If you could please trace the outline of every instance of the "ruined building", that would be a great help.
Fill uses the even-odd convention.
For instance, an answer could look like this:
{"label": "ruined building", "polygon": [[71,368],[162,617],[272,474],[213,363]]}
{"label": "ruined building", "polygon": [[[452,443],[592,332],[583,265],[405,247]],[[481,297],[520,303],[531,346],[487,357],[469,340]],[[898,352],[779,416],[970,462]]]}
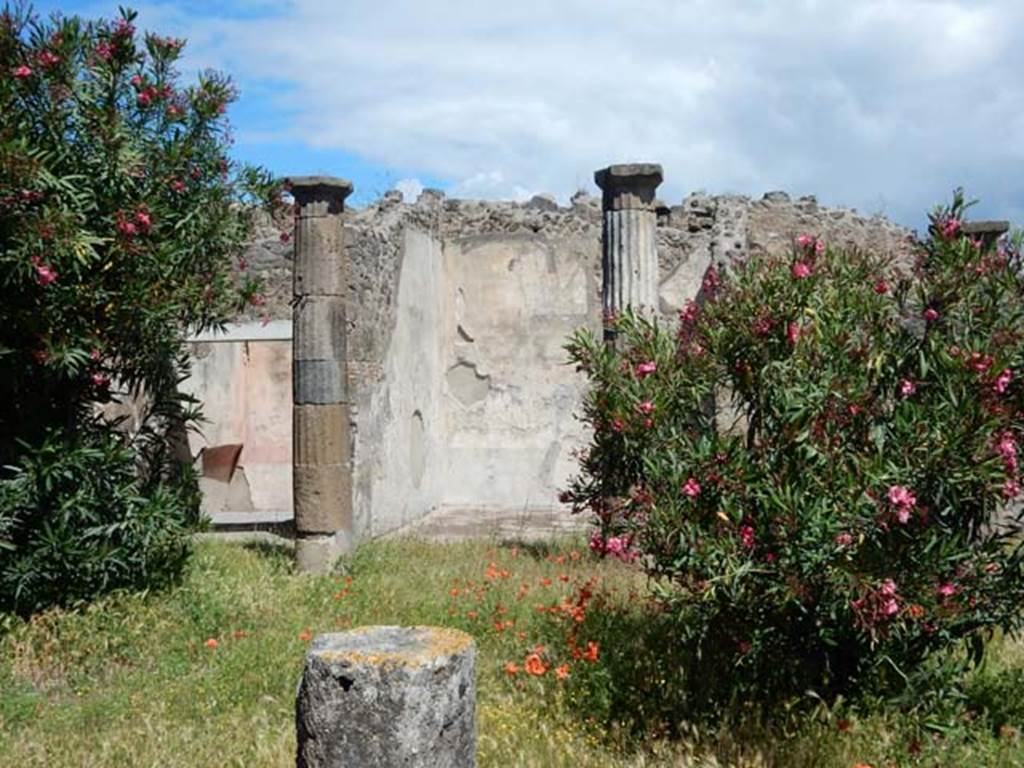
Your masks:
{"label": "ruined building", "polygon": [[[556,509],[558,490],[574,469],[573,451],[588,441],[575,415],[584,381],[565,361],[564,342],[579,327],[600,328],[602,309],[602,233],[606,217],[620,239],[608,246],[645,251],[649,284],[629,287],[670,319],[697,292],[708,266],[734,258],[787,249],[796,235],[809,231],[832,244],[898,252],[906,249],[907,232],[880,218],[819,206],[814,198],[771,192],[760,199],[694,194],[672,206],[653,197],[661,173],[657,166],[630,166],[621,178],[603,179],[604,199],[577,192],[567,208],[542,195],[524,203],[451,200],[430,189],[411,202],[395,191],[361,210],[333,210],[344,229],[343,265],[329,344],[332,358],[316,365],[340,365],[339,403],[344,403],[344,433],[328,439],[345,443],[325,447],[345,473],[335,492],[343,496],[343,525],[349,543],[398,529],[439,508],[513,514]],[[247,268],[267,280],[267,302],[223,335],[198,338],[193,344],[194,374],[187,386],[203,400],[210,423],[193,440],[193,448],[241,444],[237,462],[229,449],[230,473],[211,460],[204,486],[207,507],[221,520],[286,520],[292,518],[292,306],[294,250],[336,248],[327,225],[294,233],[267,222],[246,256]],[[318,411],[304,430],[324,425],[327,411]],[[302,306],[335,299],[299,297]],[[296,371],[303,354],[296,339]],[[629,177],[647,168],[648,179]],[[344,200],[345,190],[326,190]]]}

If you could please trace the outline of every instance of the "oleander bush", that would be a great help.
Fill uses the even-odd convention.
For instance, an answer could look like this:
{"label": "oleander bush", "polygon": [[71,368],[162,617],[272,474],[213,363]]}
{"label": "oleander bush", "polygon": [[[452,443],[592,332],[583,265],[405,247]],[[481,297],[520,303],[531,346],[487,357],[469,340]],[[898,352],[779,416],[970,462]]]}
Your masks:
{"label": "oleander bush", "polygon": [[1024,359],[1024,286],[1018,241],[993,243],[964,234],[965,201],[959,191],[951,205],[933,212],[927,239],[914,243],[913,263],[863,251],[837,250],[810,234],[798,237],[788,257],[759,257],[709,270],[699,299],[682,310],[675,330],[632,312],[605,320],[615,343],[605,343],[586,330],[575,334],[568,347],[572,361],[590,378],[584,413],[594,437],[564,498],[596,521],[592,550],[641,564],[659,585],[658,607],[648,626],[666,627],[665,651],[675,662],[689,706],[715,708],[742,701],[772,704],[805,696],[828,701],[863,694],[906,697],[921,677],[955,659],[978,660],[988,633],[1019,629],[1024,582],[1021,541],[1016,537],[1024,395],[1019,373]]}
{"label": "oleander bush", "polygon": [[[185,41],[136,32],[130,10],[111,22],[56,16],[43,21],[19,4],[0,11],[0,467],[0,609],[31,610],[51,600],[62,601],[101,588],[163,578],[182,562],[165,539],[196,518],[194,478],[180,459],[183,431],[199,416],[196,404],[178,393],[177,385],[189,372],[183,341],[188,334],[220,325],[246,301],[259,299],[257,282],[239,277],[232,261],[247,237],[256,203],[273,199],[275,186],[264,171],[232,165],[226,153],[230,141],[224,112],[236,94],[228,78],[205,72],[195,84],[183,85],[175,68]],[[125,561],[98,565],[95,558],[127,547],[136,553]],[[45,559],[62,558],[39,582],[25,575]],[[133,421],[117,424],[116,413],[131,413]],[[52,575],[60,574],[68,590],[57,589]],[[84,546],[103,538],[110,547]],[[117,535],[106,528],[123,522]]]}

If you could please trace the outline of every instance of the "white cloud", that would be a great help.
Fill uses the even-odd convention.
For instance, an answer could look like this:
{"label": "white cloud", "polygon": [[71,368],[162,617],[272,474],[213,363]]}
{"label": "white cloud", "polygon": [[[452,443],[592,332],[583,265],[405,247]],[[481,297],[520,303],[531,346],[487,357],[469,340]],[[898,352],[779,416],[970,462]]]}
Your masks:
{"label": "white cloud", "polygon": [[189,35],[191,61],[235,72],[242,84],[274,80],[285,87],[272,106],[289,136],[315,147],[344,149],[386,166],[452,180],[453,193],[522,198],[544,190],[565,197],[610,161],[653,160],[666,166],[662,198],[672,201],[694,188],[755,194],[777,187],[871,210],[887,200],[889,214],[910,221],[961,182],[988,201],[985,213],[1024,218],[1024,140],[1021,135],[1024,95],[1024,3],[1014,0],[527,0],[507,4],[489,0],[345,0],[293,0],[271,18],[184,17],[168,2],[145,8],[144,20],[161,18]]}
{"label": "white cloud", "polygon": [[401,192],[405,201],[410,202],[415,202],[424,189],[423,183],[418,178],[410,178],[397,181],[394,186],[396,190]]}

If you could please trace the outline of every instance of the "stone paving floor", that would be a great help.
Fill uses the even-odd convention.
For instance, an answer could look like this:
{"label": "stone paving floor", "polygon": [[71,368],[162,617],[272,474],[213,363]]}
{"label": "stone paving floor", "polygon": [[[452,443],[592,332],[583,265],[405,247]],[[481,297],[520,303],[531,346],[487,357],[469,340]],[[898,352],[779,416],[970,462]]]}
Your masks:
{"label": "stone paving floor", "polygon": [[[441,508],[421,519],[384,535],[388,536],[409,535],[439,541],[458,541],[473,538],[495,538],[503,540],[528,541],[563,535],[582,534],[587,527],[585,518],[569,514],[568,509],[552,508],[533,508],[520,510],[475,508]],[[213,529],[211,535],[217,538],[236,540],[265,540],[269,537],[288,540],[294,537],[291,514],[283,512],[217,512],[212,517]]]}

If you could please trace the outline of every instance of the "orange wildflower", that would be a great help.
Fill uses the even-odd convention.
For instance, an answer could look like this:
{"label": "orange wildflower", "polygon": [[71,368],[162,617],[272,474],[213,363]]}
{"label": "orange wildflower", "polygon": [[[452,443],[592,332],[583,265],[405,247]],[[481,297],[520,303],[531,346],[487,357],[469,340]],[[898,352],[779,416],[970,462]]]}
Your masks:
{"label": "orange wildflower", "polygon": [[552,582],[552,579],[546,577],[541,579],[540,580],[540,585],[546,587],[551,586]]}
{"label": "orange wildflower", "polygon": [[449,592],[450,596],[453,597],[458,597],[460,593],[460,591],[457,587],[453,587]]}
{"label": "orange wildflower", "polygon": [[517,675],[520,671],[519,666],[512,661],[506,663],[504,670],[509,676],[513,676]]}
{"label": "orange wildflower", "polygon": [[232,634],[235,639],[241,639],[247,637],[248,633],[244,630],[235,630]]}
{"label": "orange wildflower", "polygon": [[299,639],[303,642],[307,642],[311,640],[313,636],[311,630],[308,628],[304,628],[299,634]]}
{"label": "orange wildflower", "polygon": [[599,644],[594,641],[588,641],[587,645],[587,649],[582,658],[594,664],[598,660]]}
{"label": "orange wildflower", "polygon": [[476,619],[479,615],[477,611],[473,610],[467,612],[466,616],[471,619]]}
{"label": "orange wildflower", "polygon": [[541,676],[547,671],[547,667],[537,653],[531,653],[526,656],[524,663],[524,669],[528,674],[536,676]]}
{"label": "orange wildflower", "polygon": [[563,680],[569,677],[569,664],[566,663],[559,666],[554,669],[554,673],[558,679]]}
{"label": "orange wildflower", "polygon": [[569,576],[563,573],[558,575],[559,580],[563,582],[568,582],[569,580]]}
{"label": "orange wildflower", "polygon": [[210,637],[205,642],[205,646],[210,649],[216,649],[219,645],[218,639]]}

